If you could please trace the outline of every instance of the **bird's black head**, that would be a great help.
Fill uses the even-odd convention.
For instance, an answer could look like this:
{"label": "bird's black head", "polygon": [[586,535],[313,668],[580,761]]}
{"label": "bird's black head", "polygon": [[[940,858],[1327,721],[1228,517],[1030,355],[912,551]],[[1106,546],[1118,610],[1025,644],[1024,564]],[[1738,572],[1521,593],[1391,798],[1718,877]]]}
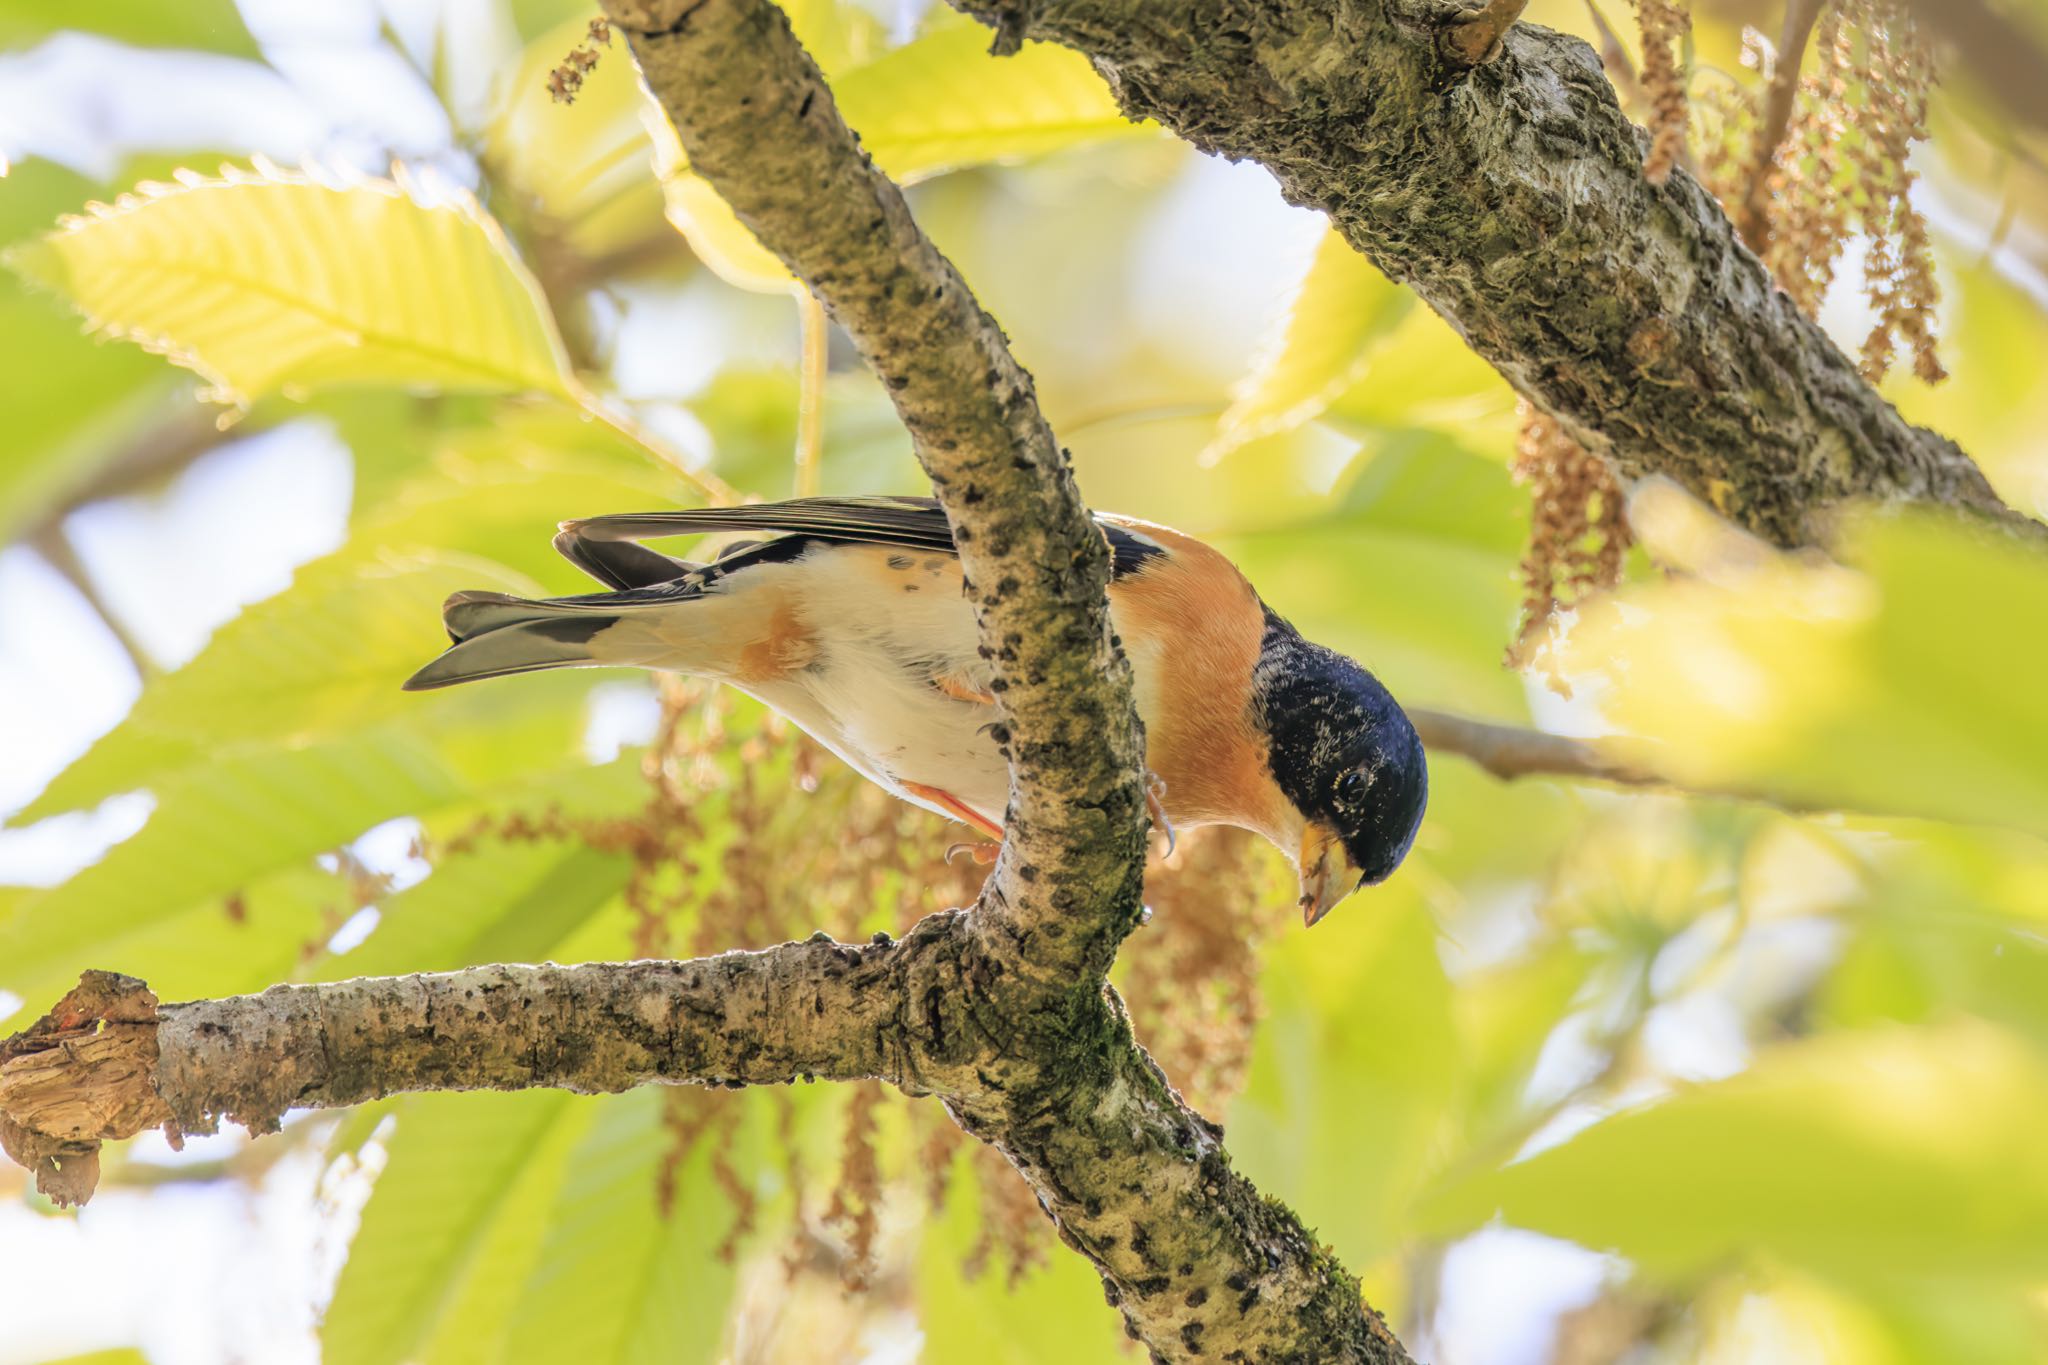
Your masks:
{"label": "bird's black head", "polygon": [[1401,863],[1414,839],[1427,802],[1427,769],[1422,745],[1409,719],[1379,681],[1350,658],[1308,641],[1270,611],[1254,686],[1254,704],[1269,744],[1268,763],[1277,785],[1303,818],[1304,830],[1297,859],[1302,881],[1304,920],[1312,925],[1337,902],[1361,887],[1383,881]]}

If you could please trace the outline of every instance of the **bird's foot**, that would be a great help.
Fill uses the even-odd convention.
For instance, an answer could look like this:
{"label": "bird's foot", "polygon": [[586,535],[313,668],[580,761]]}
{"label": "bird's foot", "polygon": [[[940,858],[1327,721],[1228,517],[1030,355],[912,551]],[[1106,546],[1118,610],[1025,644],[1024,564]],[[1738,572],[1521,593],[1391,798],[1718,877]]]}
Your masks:
{"label": "bird's foot", "polygon": [[992,842],[970,842],[953,843],[946,851],[945,860],[950,865],[958,857],[964,856],[975,865],[986,867],[995,863],[1000,853],[1002,844]]}
{"label": "bird's foot", "polygon": [[1166,783],[1154,772],[1147,770],[1145,778],[1147,808],[1154,826],[1163,833],[1166,843],[1163,857],[1171,857],[1177,845],[1177,835],[1163,804],[1163,799],[1166,793]]}

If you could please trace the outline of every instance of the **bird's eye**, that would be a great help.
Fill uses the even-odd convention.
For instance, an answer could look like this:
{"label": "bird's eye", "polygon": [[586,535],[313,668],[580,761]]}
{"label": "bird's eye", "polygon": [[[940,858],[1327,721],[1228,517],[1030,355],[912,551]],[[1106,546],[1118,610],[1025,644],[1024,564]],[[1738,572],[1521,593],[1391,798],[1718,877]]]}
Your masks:
{"label": "bird's eye", "polygon": [[1336,794],[1341,804],[1354,805],[1363,801],[1372,783],[1371,775],[1363,769],[1353,769],[1343,774],[1337,782]]}

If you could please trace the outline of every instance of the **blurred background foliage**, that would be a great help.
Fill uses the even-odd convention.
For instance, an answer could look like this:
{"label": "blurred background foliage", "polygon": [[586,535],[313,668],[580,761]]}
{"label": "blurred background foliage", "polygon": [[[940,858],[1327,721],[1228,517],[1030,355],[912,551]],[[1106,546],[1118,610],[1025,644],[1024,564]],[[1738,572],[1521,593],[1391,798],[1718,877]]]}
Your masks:
{"label": "blurred background foliage", "polygon": [[[1269,851],[1212,831],[1155,870],[1118,981],[1167,1073],[1227,1130],[1238,1165],[1320,1230],[1417,1352],[1444,1365],[1622,1361],[2035,1362],[2048,1341],[2048,559],[1928,515],[1855,518],[1835,562],[1765,550],[1667,488],[1621,494],[1531,419],[1448,327],[1245,170],[1123,121],[1083,62],[1053,48],[990,59],[986,33],[942,10],[802,0],[788,8],[858,130],[1013,339],[1094,503],[1213,537],[1304,630],[1367,661],[1407,703],[1599,738],[1683,788],[1655,794],[1536,779],[1506,785],[1439,753],[1429,820],[1403,872],[1305,935]],[[502,960],[700,953],[806,935],[894,932],[975,889],[941,854],[959,833],[866,787],[773,716],[703,688],[586,671],[411,697],[395,684],[437,647],[437,603],[454,587],[577,591],[547,540],[560,517],[722,498],[922,487],[884,395],[687,163],[624,59],[571,0],[298,7],[1,4],[0,351],[0,810],[0,1018],[42,1007],[88,965],[136,972],[168,999]],[[280,1139],[133,1146],[91,1209],[65,1220],[0,1172],[0,1360],[190,1361],[1121,1360],[1132,1357],[1086,1263],[1059,1248],[1024,1185],[934,1109],[873,1086],[784,1091],[419,1097],[293,1124]],[[1887,2],[1826,6],[1785,151],[1769,167],[1761,251],[1852,352],[1888,327],[1903,364],[1886,392],[1967,447],[2016,507],[2048,510],[2048,179],[2023,88],[1912,36]],[[1535,0],[1528,17],[1587,36],[1663,149],[1741,207],[1783,21],[1778,0],[1718,0],[1628,7]],[[2038,40],[2046,10],[1989,11]],[[58,1270],[93,1259],[89,1299]]]}

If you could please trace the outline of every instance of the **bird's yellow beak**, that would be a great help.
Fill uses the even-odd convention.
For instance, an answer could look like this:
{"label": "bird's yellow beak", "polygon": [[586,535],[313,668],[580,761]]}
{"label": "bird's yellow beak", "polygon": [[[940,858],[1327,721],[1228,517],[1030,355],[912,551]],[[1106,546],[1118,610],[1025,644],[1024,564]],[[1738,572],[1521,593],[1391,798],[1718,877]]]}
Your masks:
{"label": "bird's yellow beak", "polygon": [[1306,926],[1313,926],[1337,904],[1358,889],[1362,878],[1362,871],[1351,862],[1338,835],[1326,826],[1311,821],[1305,828],[1297,856],[1301,891],[1300,904]]}

